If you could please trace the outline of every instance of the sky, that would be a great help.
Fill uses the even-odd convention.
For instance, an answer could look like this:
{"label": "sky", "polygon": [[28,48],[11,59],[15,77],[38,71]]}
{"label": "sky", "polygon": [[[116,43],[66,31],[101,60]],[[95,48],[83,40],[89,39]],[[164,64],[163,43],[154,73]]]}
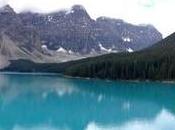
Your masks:
{"label": "sky", "polygon": [[92,18],[95,19],[100,16],[105,16],[118,19],[122,19],[127,22],[135,24],[150,24],[156,27],[163,35],[165,37],[174,32],[175,32],[175,18],[174,14],[175,10],[175,0],[0,0],[0,6],[2,6],[6,4],[10,4],[14,9],[16,12],[27,11],[39,12],[46,13],[56,11],[63,9],[67,9],[71,7],[72,5],[79,4],[84,6]]}

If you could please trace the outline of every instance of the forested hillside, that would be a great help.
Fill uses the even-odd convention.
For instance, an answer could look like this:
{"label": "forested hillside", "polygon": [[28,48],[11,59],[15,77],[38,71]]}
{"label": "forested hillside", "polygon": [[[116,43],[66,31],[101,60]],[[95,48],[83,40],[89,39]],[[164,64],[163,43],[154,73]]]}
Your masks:
{"label": "forested hillside", "polygon": [[175,79],[175,33],[174,33],[160,42],[149,48],[142,51],[137,52],[133,53],[129,53],[111,54],[98,57],[94,58],[90,58],[85,61],[81,63],[75,64],[65,70],[65,74],[67,75],[83,77],[99,78],[108,79],[128,79],[126,80],[132,79],[136,79],[143,80],[147,79],[156,80],[171,80]]}

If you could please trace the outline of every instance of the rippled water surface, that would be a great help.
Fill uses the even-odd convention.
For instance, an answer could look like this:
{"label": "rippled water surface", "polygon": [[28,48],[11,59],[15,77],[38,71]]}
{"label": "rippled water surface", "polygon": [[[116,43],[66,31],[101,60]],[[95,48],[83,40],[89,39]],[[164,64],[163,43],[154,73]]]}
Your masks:
{"label": "rippled water surface", "polygon": [[0,130],[175,130],[175,84],[152,83],[138,82],[127,82],[121,81],[113,82],[98,80],[92,80],[72,79],[51,75],[49,76],[45,75],[1,74],[0,77]]}

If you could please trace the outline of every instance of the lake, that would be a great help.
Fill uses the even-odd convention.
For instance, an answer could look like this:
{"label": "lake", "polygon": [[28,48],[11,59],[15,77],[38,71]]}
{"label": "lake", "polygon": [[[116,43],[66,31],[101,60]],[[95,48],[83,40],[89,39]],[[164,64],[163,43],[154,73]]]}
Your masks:
{"label": "lake", "polygon": [[0,74],[0,130],[175,130],[175,84],[167,84],[156,82],[138,82],[91,80],[65,78],[61,76],[51,75],[40,75],[18,74]]}

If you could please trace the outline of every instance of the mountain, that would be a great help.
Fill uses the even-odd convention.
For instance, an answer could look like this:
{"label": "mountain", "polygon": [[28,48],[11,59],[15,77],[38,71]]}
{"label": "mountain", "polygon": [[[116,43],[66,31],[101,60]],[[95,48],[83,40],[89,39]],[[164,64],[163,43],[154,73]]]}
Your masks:
{"label": "mountain", "polygon": [[162,39],[162,35],[151,25],[144,25],[138,26],[127,23],[121,20],[113,19],[105,17],[100,17],[95,20],[91,18],[83,6],[79,5],[75,5],[68,10],[62,10],[57,12],[46,14],[32,13],[30,12],[16,13],[8,4],[0,9],[0,68],[7,66],[11,63],[12,60],[29,60],[38,63],[56,63],[63,62],[80,59],[82,58],[95,56],[108,53],[117,52],[121,52],[126,51],[131,52],[142,49],[149,46]]}
{"label": "mountain", "polygon": [[33,59],[37,60],[42,59],[41,46],[40,38],[39,37],[37,33],[32,27],[24,26],[20,18],[14,11],[11,7],[7,5],[0,9],[0,51],[1,67],[3,63],[3,65],[6,65],[10,59]]}
{"label": "mountain", "polygon": [[97,78],[117,80],[117,79],[134,80],[175,80],[175,33],[155,44],[150,47],[143,50],[131,53],[125,52],[108,54],[96,57],[89,58],[73,61],[57,64],[39,64],[24,60],[18,60],[12,61],[12,64],[8,67],[3,70],[5,71],[9,71],[32,72],[44,72],[61,73],[65,75],[76,77],[84,77]]}
{"label": "mountain", "polygon": [[64,73],[71,76],[86,77],[97,78],[110,79],[117,80],[115,79],[138,80],[143,80],[147,79],[154,80],[175,80],[175,33],[168,37],[149,48],[145,49],[144,50],[132,53],[126,53],[110,54],[102,56],[91,58],[86,59],[81,61],[78,61],[67,68],[66,68]]}
{"label": "mountain", "polygon": [[[14,60],[23,59],[33,61],[39,63],[51,63],[49,62],[55,63],[70,60],[82,58],[82,56],[75,54],[76,55],[71,55],[67,53],[66,54],[62,54],[62,50],[55,52],[57,51],[48,50],[46,46],[44,49],[38,30],[33,26],[32,26],[24,24],[19,14],[18,14],[8,5],[7,5],[0,9],[0,62],[0,68],[2,68],[9,65],[10,64],[10,60]],[[68,52],[71,53],[71,51]]]}
{"label": "mountain", "polygon": [[28,12],[19,14],[19,15],[22,20],[24,25],[30,26],[34,26],[36,28],[40,35],[41,40],[43,45],[46,45],[49,49],[53,50],[57,50],[61,47],[68,51],[72,51],[72,52],[84,54],[95,53],[105,53],[114,52],[129,51],[127,50],[134,51],[139,50],[149,46],[161,40],[162,36],[153,26],[149,25],[142,25],[138,26],[127,23],[122,20],[108,18],[106,17],[100,17],[94,20],[89,15],[83,6],[79,5],[76,5],[70,8],[72,9],[58,11],[58,12],[46,14],[41,14]]}

